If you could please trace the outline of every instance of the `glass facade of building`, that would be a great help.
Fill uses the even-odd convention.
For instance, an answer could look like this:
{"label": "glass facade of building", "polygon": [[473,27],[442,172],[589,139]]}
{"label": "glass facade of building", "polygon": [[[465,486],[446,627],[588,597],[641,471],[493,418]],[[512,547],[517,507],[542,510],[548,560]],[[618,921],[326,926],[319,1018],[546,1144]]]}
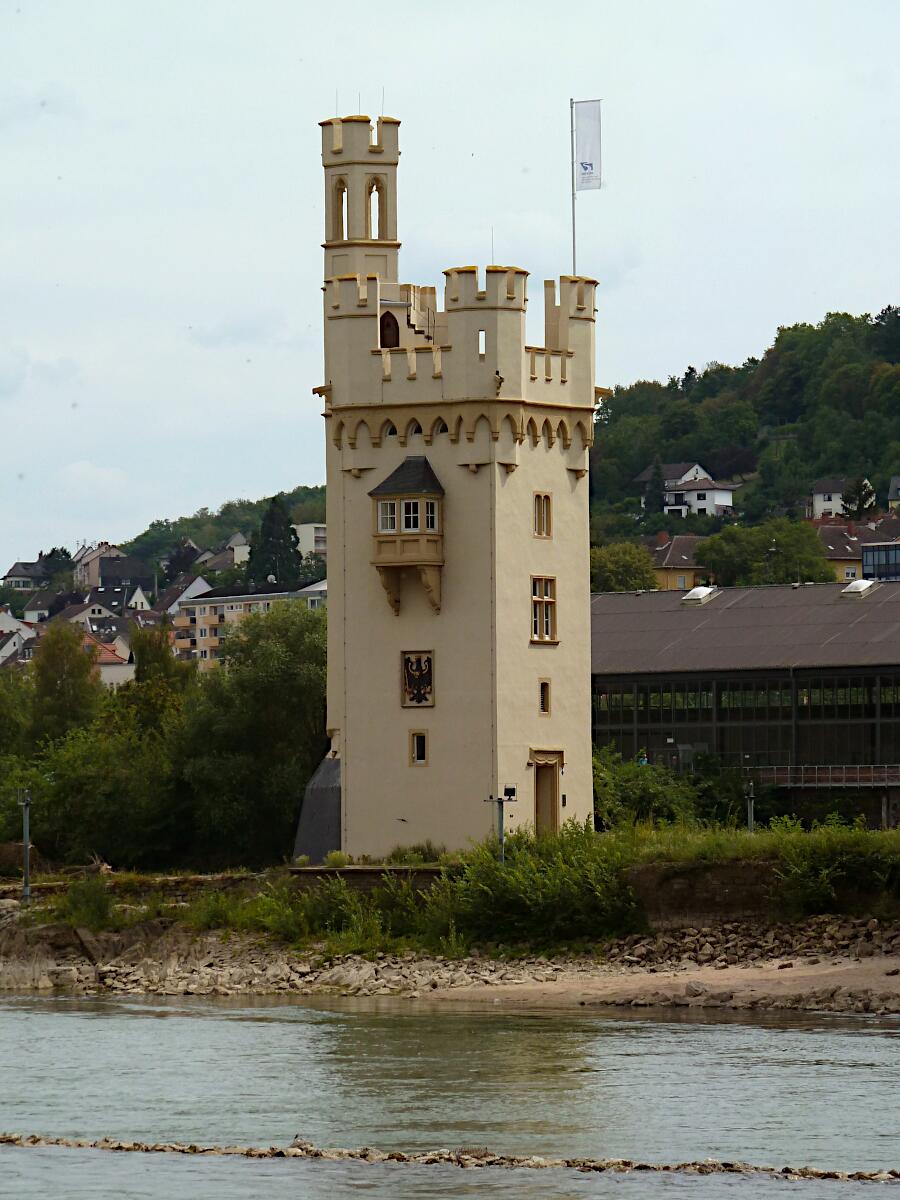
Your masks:
{"label": "glass facade of building", "polygon": [[687,767],[697,754],[713,754],[734,766],[757,766],[831,764],[880,764],[900,762],[900,671],[805,671],[697,675],[693,676],[593,676],[592,716],[594,744],[600,746],[612,745],[629,759],[645,749],[651,761]]}
{"label": "glass facade of building", "polygon": [[900,543],[873,543],[862,546],[862,577],[866,579],[889,580],[900,580]]}

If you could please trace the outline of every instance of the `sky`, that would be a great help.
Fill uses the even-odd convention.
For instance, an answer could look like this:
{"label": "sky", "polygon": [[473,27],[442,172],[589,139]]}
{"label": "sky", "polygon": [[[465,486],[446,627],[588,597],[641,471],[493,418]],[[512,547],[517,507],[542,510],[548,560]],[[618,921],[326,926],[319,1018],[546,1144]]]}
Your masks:
{"label": "sky", "polygon": [[897,235],[900,4],[893,0],[594,0],[549,6],[545,0],[310,4],[293,0],[0,0],[0,570],[49,546],[134,536],[150,521],[324,480],[324,431],[314,387],[320,384],[323,198],[318,121],[336,115],[385,112],[402,120],[399,195],[402,281],[440,284],[445,266],[496,261],[531,271],[530,339],[542,341],[542,280],[570,272],[569,99],[603,98],[604,189],[578,195],[578,269],[598,278],[598,384],[611,386],[761,354],[781,324],[819,321],[828,311],[873,312],[899,300],[900,240]]}

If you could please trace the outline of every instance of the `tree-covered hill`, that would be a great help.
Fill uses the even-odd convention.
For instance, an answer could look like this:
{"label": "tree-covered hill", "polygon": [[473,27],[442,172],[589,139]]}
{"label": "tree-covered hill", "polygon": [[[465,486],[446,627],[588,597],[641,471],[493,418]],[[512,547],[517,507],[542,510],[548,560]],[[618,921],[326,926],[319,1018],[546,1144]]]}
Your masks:
{"label": "tree-covered hill", "polygon": [[801,324],[780,328],[773,344],[760,359],[751,358],[738,368],[710,362],[701,372],[690,366],[680,379],[673,377],[666,383],[643,381],[614,389],[599,412],[591,461],[591,489],[596,513],[615,507],[621,512],[636,508],[634,477],[658,457],[662,462],[698,461],[718,478],[745,478],[749,483],[736,494],[736,506],[746,520],[755,521],[776,513],[800,514],[811,481],[823,475],[868,476],[883,504],[891,474],[900,474],[900,307],[888,306],[875,317],[831,313],[818,325]]}
{"label": "tree-covered hill", "polygon": [[[149,562],[154,562],[173,551],[187,537],[202,549],[214,548],[220,545],[236,531],[243,533],[249,540],[259,529],[263,515],[271,502],[268,497],[255,501],[240,499],[226,502],[215,513],[204,507],[192,515],[171,520],[161,519],[152,522],[148,528],[131,541],[119,544],[123,550]],[[325,522],[325,486],[299,486],[291,491],[279,493],[279,497],[287,508],[294,523]]]}

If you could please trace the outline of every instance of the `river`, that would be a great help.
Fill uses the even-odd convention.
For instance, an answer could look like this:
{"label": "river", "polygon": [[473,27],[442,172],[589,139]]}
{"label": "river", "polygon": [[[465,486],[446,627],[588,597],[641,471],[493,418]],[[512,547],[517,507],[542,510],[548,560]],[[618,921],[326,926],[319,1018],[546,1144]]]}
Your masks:
{"label": "river", "polygon": [[[664,1016],[440,1010],[409,1001],[346,1000],[310,1003],[246,998],[44,998],[0,996],[0,1129],[61,1136],[284,1146],[297,1134],[318,1145],[396,1149],[485,1146],[499,1153],[632,1158],[663,1162],[711,1158],[844,1169],[873,1169],[900,1166],[900,1115],[897,1108],[900,1021],[860,1016],[697,1014],[676,1010]],[[75,1150],[0,1148],[0,1196],[243,1200],[252,1197],[339,1200],[360,1193],[373,1197],[601,1197],[758,1196],[787,1189],[811,1200],[843,1195],[876,1185],[717,1176],[582,1175],[571,1171],[488,1170],[287,1160],[206,1159]]]}

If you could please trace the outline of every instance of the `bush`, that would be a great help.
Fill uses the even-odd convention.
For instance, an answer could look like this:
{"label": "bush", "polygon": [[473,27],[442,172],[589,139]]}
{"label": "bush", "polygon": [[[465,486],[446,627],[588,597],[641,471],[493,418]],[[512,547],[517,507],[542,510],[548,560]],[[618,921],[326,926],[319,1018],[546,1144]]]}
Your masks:
{"label": "bush", "polygon": [[396,865],[408,865],[437,864],[446,854],[446,848],[442,846],[437,846],[429,839],[422,843],[418,843],[408,846],[398,846],[391,850],[384,861],[389,864]]}
{"label": "bush", "polygon": [[99,876],[92,876],[71,884],[54,907],[54,915],[61,921],[74,927],[83,927],[95,932],[114,927],[112,897],[103,879]]}
{"label": "bush", "polygon": [[664,766],[625,760],[609,746],[593,754],[593,773],[595,814],[600,825],[607,828],[626,822],[634,824],[639,821],[690,821],[696,816],[696,794],[690,782]]}
{"label": "bush", "polygon": [[349,866],[352,861],[351,856],[340,850],[332,850],[327,853],[324,859],[324,865],[331,868],[341,868]]}

